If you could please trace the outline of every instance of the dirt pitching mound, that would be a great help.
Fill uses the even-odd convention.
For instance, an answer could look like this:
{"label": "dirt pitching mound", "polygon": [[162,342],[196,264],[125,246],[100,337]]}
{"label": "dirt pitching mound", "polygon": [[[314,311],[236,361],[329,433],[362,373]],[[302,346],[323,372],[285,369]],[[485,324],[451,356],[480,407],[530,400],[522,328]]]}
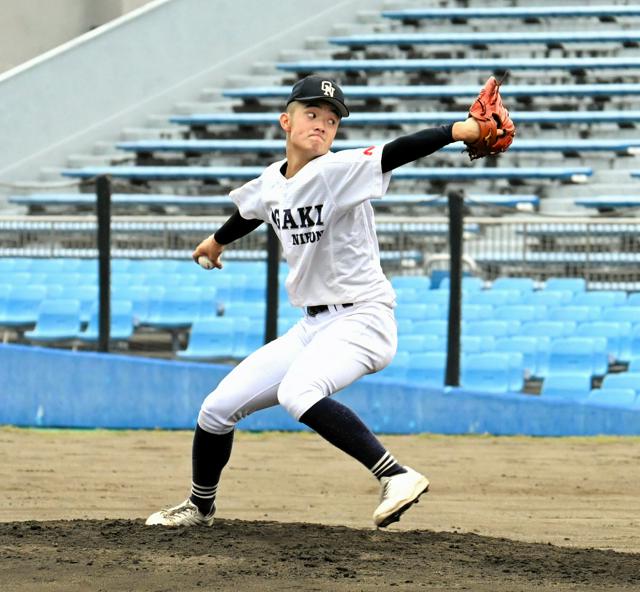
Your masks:
{"label": "dirt pitching mound", "polygon": [[272,590],[347,591],[418,590],[487,590],[496,591],[534,590],[638,590],[640,586],[640,555],[603,550],[559,547],[548,544],[535,544],[469,534],[421,530],[401,531],[379,531],[312,524],[230,520],[219,519],[212,528],[181,528],[145,527],[141,520],[89,520],[0,523],[0,576],[3,592],[39,590],[72,592],[91,590],[109,592],[117,590],[168,591],[206,589],[245,592]]}

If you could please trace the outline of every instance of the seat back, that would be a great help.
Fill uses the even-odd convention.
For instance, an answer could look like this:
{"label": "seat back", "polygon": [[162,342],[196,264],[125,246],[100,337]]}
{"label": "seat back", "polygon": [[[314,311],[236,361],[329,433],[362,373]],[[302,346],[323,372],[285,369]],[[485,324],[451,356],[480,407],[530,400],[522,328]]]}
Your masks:
{"label": "seat back", "polygon": [[541,389],[541,397],[554,397],[575,400],[586,400],[591,391],[591,377],[589,373],[585,372],[567,372],[558,374],[550,374],[544,380]]}

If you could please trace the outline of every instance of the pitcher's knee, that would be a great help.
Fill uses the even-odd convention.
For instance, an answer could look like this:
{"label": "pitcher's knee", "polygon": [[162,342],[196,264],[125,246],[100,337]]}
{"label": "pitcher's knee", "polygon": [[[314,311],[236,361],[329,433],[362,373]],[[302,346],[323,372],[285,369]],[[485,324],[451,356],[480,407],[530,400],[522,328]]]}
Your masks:
{"label": "pitcher's knee", "polygon": [[293,417],[298,421],[302,415],[316,403],[326,396],[322,388],[311,385],[296,386],[294,385],[288,385],[283,382],[278,391],[278,401],[283,408]]}
{"label": "pitcher's knee", "polygon": [[198,417],[198,423],[202,429],[210,433],[219,435],[227,433],[233,430],[236,424],[239,419],[236,419],[232,413],[225,409],[220,397],[216,397],[216,390],[208,395],[201,407]]}

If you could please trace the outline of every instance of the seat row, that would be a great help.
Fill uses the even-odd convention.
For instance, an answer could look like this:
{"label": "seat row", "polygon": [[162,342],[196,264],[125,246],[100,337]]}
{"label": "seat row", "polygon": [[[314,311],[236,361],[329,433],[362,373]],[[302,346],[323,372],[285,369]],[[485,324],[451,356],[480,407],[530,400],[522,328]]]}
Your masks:
{"label": "seat row", "polygon": [[[587,401],[598,403],[640,408],[640,364],[635,364],[630,371],[606,375],[600,388],[594,389],[591,375],[587,372],[567,371],[552,374],[544,379],[540,393],[542,397],[550,398]],[[491,351],[467,353],[461,356],[460,369],[460,386],[472,390],[491,393],[519,392],[523,389],[522,364],[522,355],[512,352]],[[406,382],[432,388],[441,388],[444,384],[446,357],[445,352],[434,352],[412,353],[400,351],[390,365],[370,379],[379,382]]]}

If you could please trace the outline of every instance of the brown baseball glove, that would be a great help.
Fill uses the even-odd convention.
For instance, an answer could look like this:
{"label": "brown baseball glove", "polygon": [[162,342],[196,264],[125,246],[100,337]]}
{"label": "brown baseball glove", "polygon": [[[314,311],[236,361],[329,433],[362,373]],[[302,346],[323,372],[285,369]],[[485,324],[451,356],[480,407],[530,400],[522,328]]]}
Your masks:
{"label": "brown baseball glove", "polygon": [[503,104],[499,89],[502,81],[498,82],[492,75],[486,82],[483,88],[469,110],[469,116],[476,120],[480,128],[480,137],[476,142],[465,144],[471,160],[497,154],[506,151],[511,144],[515,135],[515,126],[509,115],[508,111]]}

